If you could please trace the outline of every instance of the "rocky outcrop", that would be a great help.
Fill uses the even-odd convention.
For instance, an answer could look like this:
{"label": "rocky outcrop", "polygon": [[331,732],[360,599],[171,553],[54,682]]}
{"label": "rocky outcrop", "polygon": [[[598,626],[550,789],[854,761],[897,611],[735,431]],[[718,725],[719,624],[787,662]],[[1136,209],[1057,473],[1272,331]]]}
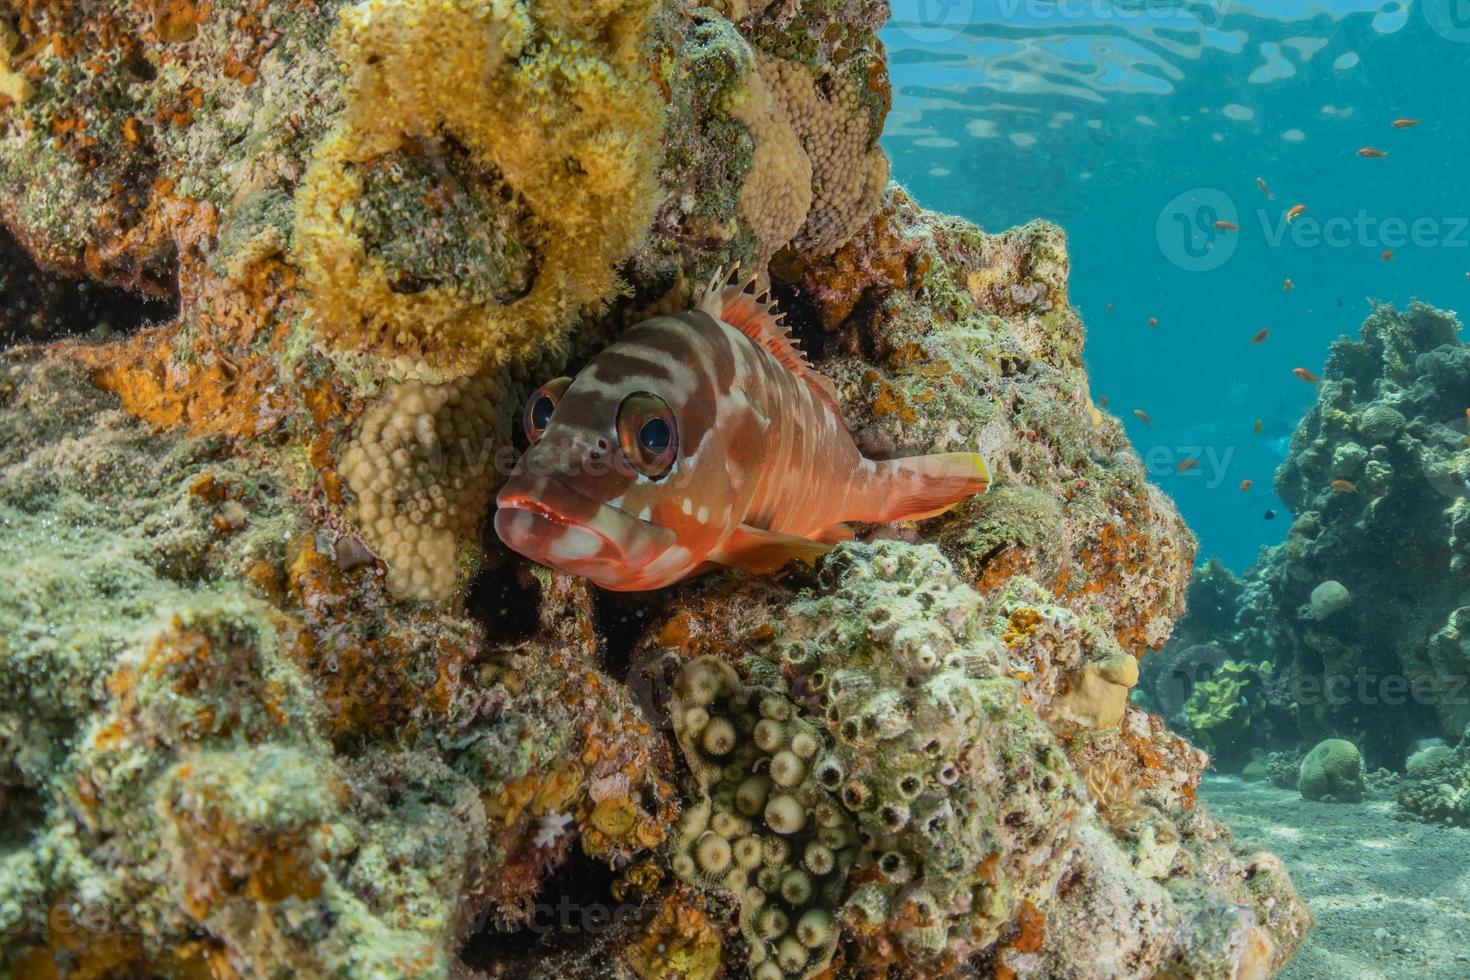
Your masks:
{"label": "rocky outcrop", "polygon": [[1470,618],[1470,444],[1466,411],[1470,403],[1470,350],[1459,337],[1460,325],[1452,316],[1417,303],[1403,312],[1380,306],[1364,324],[1358,339],[1343,338],[1332,346],[1317,403],[1294,433],[1290,455],[1277,473],[1276,488],[1295,515],[1287,542],[1268,551],[1242,581],[1215,573],[1200,583],[1201,608],[1229,607],[1229,615],[1211,611],[1205,633],[1225,659],[1274,664],[1277,681],[1268,692],[1272,705],[1293,715],[1304,748],[1324,736],[1350,737],[1363,749],[1370,767],[1400,768],[1413,740],[1436,735],[1454,741],[1470,719],[1470,649],[1464,638]]}
{"label": "rocky outcrop", "polygon": [[[926,975],[1242,977],[1268,975],[1289,958],[1311,921],[1277,859],[1238,844],[1194,802],[1204,756],[1126,700],[1141,658],[1170,635],[1194,557],[1194,541],[1112,420],[1090,403],[1061,232],[1042,223],[993,236],[881,188],[886,78],[874,32],[887,9],[861,0],[780,5],[367,0],[356,4],[25,4],[0,37],[0,215],[45,276],[89,278],[157,298],[160,323],[0,352],[0,801],[11,829],[0,845],[0,908],[20,910],[0,953],[11,973],[283,975],[754,976],[868,975],[919,964]],[[818,565],[765,578],[715,573],[654,595],[614,595],[522,562],[482,535],[490,494],[515,451],[510,425],[521,395],[651,311],[680,307],[714,267],[769,258],[771,285],[870,455],[978,448],[997,477],[991,493],[920,525],[869,527]],[[28,297],[26,339],[83,333]]]}

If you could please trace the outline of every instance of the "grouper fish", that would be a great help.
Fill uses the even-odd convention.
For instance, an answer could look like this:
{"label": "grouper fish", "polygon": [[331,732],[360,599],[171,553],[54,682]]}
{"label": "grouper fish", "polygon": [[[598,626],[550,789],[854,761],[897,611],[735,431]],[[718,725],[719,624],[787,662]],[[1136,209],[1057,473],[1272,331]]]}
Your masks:
{"label": "grouper fish", "polygon": [[851,535],[848,522],[889,522],[931,517],[988,488],[990,473],[978,453],[953,452],[881,461],[863,457],[846,426],[835,391],[797,349],[768,296],[755,294],[752,282],[729,284],[718,274],[692,311],[641,321],[593,359],[575,378],[559,377],[531,393],[521,417],[529,445],[498,494],[494,530],[508,547],[544,565],[586,578],[611,591],[653,590],[721,566],[768,574],[796,558],[811,562]]}

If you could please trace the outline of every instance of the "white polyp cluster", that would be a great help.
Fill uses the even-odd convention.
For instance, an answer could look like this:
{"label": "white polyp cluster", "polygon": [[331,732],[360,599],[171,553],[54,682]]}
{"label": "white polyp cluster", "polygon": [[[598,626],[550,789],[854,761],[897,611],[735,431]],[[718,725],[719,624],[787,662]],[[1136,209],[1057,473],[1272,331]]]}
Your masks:
{"label": "white polyp cluster", "polygon": [[685,665],[676,680],[672,714],[680,744],[709,799],[686,812],[680,823],[673,866],[681,877],[692,882],[725,887],[741,898],[740,924],[750,945],[749,964],[753,977],[807,978],[825,967],[837,939],[836,912],[840,906],[846,873],[855,855],[855,838],[847,814],[814,779],[812,762],[822,754],[826,742],[820,730],[800,718],[792,703],[783,695],[743,683],[728,664],[708,656]]}

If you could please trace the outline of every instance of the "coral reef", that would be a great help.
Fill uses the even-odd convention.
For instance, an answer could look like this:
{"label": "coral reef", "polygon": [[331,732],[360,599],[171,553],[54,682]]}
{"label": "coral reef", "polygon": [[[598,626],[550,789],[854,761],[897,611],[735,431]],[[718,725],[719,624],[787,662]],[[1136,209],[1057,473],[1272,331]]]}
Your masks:
{"label": "coral reef", "polygon": [[[86,277],[176,302],[179,318],[108,361],[104,383],[148,420],[240,436],[287,429],[310,445],[327,497],[349,494],[368,544],[393,565],[396,594],[444,603],[468,577],[488,498],[477,490],[447,489],[442,500],[424,498],[426,447],[387,447],[344,488],[339,458],[354,444],[370,457],[382,429],[416,432],[426,411],[392,421],[396,408],[453,395],[456,382],[480,390],[466,419],[435,416],[436,435],[496,431],[526,383],[600,335],[597,315],[632,297],[645,303],[680,277],[743,261],[756,266],[794,243],[836,249],[863,227],[878,206],[886,161],[876,145],[889,97],[876,30],[887,14],[882,4],[815,5],[734,24],[668,0],[612,3],[372,0],[275,5],[233,0],[224,4],[144,6],[26,4],[6,25],[7,71],[26,92],[0,99],[0,212],[15,241],[49,273]],[[428,460],[447,482],[479,486],[509,439],[487,450],[445,445],[451,461]],[[379,529],[384,514],[402,514],[418,531],[392,536]],[[781,80],[778,100],[764,77]]]}
{"label": "coral reef", "polygon": [[[1171,504],[1149,481],[1120,424],[1091,405],[1061,231],[1041,222],[997,235],[921,209],[886,181],[878,138],[889,103],[876,0],[696,6],[665,0],[336,0],[46,4],[24,0],[0,18],[0,252],[26,262],[24,276],[0,275],[7,322],[0,360],[0,804],[9,825],[0,848],[1,971],[18,976],[693,976],[933,975],[1257,977],[1279,970],[1311,924],[1279,860],[1237,842],[1194,801],[1206,757],[1128,699],[1180,612],[1196,546]],[[995,490],[929,522],[861,529],[816,569],[705,576],[654,596],[614,595],[522,562],[482,535],[490,496],[515,450],[512,422],[523,392],[593,353],[628,322],[687,303],[690,284],[738,261],[769,283],[872,455],[979,449],[996,475]],[[1353,593],[1356,616],[1372,592],[1334,571]]]}
{"label": "coral reef", "polygon": [[[11,355],[0,366],[0,675],[9,695],[0,714],[1,796],[10,825],[0,882],[7,968],[26,976],[59,958],[96,975],[183,975],[175,960],[269,976],[293,968],[314,975],[348,972],[428,975],[447,972],[459,932],[488,900],[516,902],[567,842],[531,843],[545,814],[564,813],[589,821],[581,846],[608,856],[656,844],[673,815],[670,790],[649,770],[650,732],[622,688],[607,681],[603,697],[580,696],[600,677],[585,645],[485,650],[480,626],[462,616],[423,617],[390,602],[378,572],[352,554],[352,540],[318,526],[287,485],[221,439],[157,433],[124,413],[77,368],[45,357]],[[626,823],[597,839],[595,814],[613,804],[624,808]],[[86,928],[57,931],[57,914],[78,918]],[[621,788],[594,803],[591,789],[608,781]]]}
{"label": "coral reef", "polygon": [[1269,661],[1259,664],[1226,660],[1209,678],[1195,685],[1182,711],[1195,741],[1218,755],[1225,752],[1240,752],[1247,744],[1245,734],[1255,721],[1263,717],[1268,706],[1263,692],[1272,679],[1272,666]]}
{"label": "coral reef", "polygon": [[395,595],[432,601],[447,599],[455,593],[459,569],[471,563],[459,561],[459,545],[474,540],[496,476],[491,446],[510,447],[509,418],[495,410],[503,404],[507,381],[489,373],[437,385],[409,382],[391,388],[384,401],[365,412],[339,463],[341,477],[353,498],[349,512],[353,521],[368,535],[389,569],[387,585]]}
{"label": "coral reef", "polygon": [[1454,826],[1470,827],[1470,725],[1454,749],[1442,744],[1424,748],[1408,759],[1407,774],[1398,784],[1396,790],[1396,816],[1429,822],[1440,822]]}
{"label": "coral reef", "polygon": [[1364,793],[1364,771],[1362,754],[1352,742],[1341,739],[1326,739],[1317,744],[1301,761],[1297,786],[1305,800],[1347,803],[1361,801]]}
{"label": "coral reef", "polygon": [[[334,43],[347,71],[340,121],[314,148],[298,193],[292,251],[310,295],[309,327],[331,350],[409,360],[417,371],[460,372],[542,350],[558,341],[580,310],[607,302],[616,290],[614,267],[626,261],[645,235],[656,203],[658,150],[663,131],[660,91],[646,64],[652,0],[591,6],[553,2],[513,6],[473,0],[455,3],[366,1],[344,9]],[[422,214],[401,210],[411,200]]]}
{"label": "coral reef", "polygon": [[[1470,448],[1466,414],[1470,401],[1470,353],[1454,317],[1418,303],[1403,311],[1378,306],[1362,326],[1359,338],[1334,342],[1315,406],[1299,425],[1275,485],[1295,516],[1287,542],[1266,551],[1242,581],[1222,570],[1202,573],[1191,588],[1191,609],[1199,609],[1197,626],[1186,616],[1177,638],[1157,664],[1144,663],[1146,682],[1193,643],[1211,643],[1223,660],[1275,664],[1276,681],[1267,690],[1283,732],[1294,729],[1304,748],[1325,737],[1350,737],[1364,752],[1370,768],[1399,768],[1411,742],[1430,735],[1456,740],[1470,719],[1465,678],[1470,677],[1466,585],[1470,567]],[[1395,560],[1380,560],[1387,541]]]}
{"label": "coral reef", "polygon": [[[1019,975],[1117,976],[1136,956],[1149,955],[1182,975],[1208,976],[1238,955],[1244,970],[1268,970],[1277,957],[1275,929],[1301,927],[1300,909],[1268,926],[1265,897],[1282,895],[1280,878],[1254,894],[1236,892],[1233,924],[1168,883],[1184,870],[1227,860],[1214,826],[1192,803],[1203,756],[1136,709],[1102,727],[1036,715],[1030,703],[1060,703],[1078,666],[1106,661],[1113,641],[1094,632],[1091,651],[1075,638],[1090,633],[1072,611],[1049,604],[1037,585],[1020,578],[987,603],[932,546],[841,544],[822,566],[812,595],[786,605],[783,629],[743,657],[740,672],[710,653],[679,659],[672,716],[681,747],[702,791],[677,828],[674,870],[686,880],[733,896],[753,977],[811,977],[836,960],[839,973],[874,969],[899,957],[918,975],[947,975],[980,961]],[[1058,875],[1113,888],[1149,910],[1124,922],[1101,922],[1085,888],[1056,889]],[[689,612],[679,611],[643,654],[650,670],[659,670],[675,640],[691,652]],[[732,600],[714,585],[691,600],[695,606]],[[1052,670],[1026,670],[1049,655]],[[722,620],[704,613],[710,630]]]}
{"label": "coral reef", "polygon": [[1265,762],[1268,780],[1274,785],[1283,789],[1298,790],[1301,765],[1304,755],[1302,751],[1290,750],[1266,753]]}

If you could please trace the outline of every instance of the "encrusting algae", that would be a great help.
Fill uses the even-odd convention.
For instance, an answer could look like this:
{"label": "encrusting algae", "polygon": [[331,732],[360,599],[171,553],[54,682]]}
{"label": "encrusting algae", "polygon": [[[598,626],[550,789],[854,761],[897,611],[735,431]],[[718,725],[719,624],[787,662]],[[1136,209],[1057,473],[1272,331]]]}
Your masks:
{"label": "encrusting algae", "polygon": [[[664,130],[663,105],[642,53],[652,2],[590,5],[370,0],[344,9],[335,45],[347,71],[342,122],[314,150],[297,198],[292,250],[312,297],[307,321],[333,353],[376,356],[387,372],[437,380],[555,348],[581,312],[606,304],[618,291],[615,267],[625,261],[647,233],[656,199],[658,153]],[[425,200],[431,221],[412,229],[425,253],[476,247],[475,265],[505,268],[527,263],[526,284],[513,288],[446,275],[447,282],[423,278],[408,257],[370,253],[362,221],[369,177],[379,161],[407,146],[444,170],[455,151],[467,154],[472,173],[444,173],[435,191],[443,201]],[[453,222],[434,222],[433,214],[456,206],[455,196],[484,193],[482,241],[464,241]],[[494,219],[508,210],[524,212],[501,226]]]}
{"label": "encrusting algae", "polygon": [[[1205,757],[1126,699],[1180,611],[1195,546],[1169,500],[1151,486],[1118,421],[1092,407],[1061,232],[1041,223],[995,236],[921,208],[890,186],[878,140],[889,99],[875,0],[693,6],[671,0],[399,0],[56,5],[22,0],[0,17],[0,207],[8,240],[59,285],[81,277],[150,296],[144,311],[97,323],[39,322],[0,356],[0,672],[0,798],[9,831],[0,842],[1,971],[28,976],[761,976],[947,975],[1238,978],[1270,975],[1290,957],[1311,922],[1278,860],[1237,844],[1194,800]],[[859,540],[771,576],[719,571],[652,594],[617,595],[514,557],[484,533],[490,499],[517,453],[516,413],[533,384],[585,365],[629,324],[691,306],[691,285],[737,263],[775,291],[865,456],[983,453],[995,488],[930,520],[854,528]],[[545,907],[608,910],[595,927],[545,936]]]}

